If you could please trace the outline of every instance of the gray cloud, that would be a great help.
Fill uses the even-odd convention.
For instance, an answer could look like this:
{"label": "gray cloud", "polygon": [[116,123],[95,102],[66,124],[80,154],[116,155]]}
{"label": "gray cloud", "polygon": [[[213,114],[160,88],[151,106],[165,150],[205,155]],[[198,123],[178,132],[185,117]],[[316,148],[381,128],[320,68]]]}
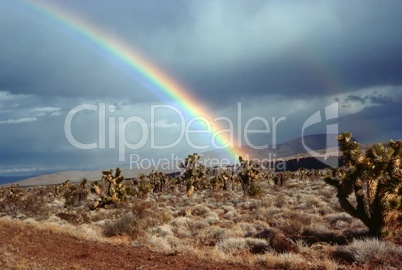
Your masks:
{"label": "gray cloud", "polygon": [[4,120],[0,120],[0,125],[9,124],[17,124],[21,123],[34,122],[38,120],[36,117],[30,117],[28,118],[12,119]]}
{"label": "gray cloud", "polygon": [[[70,13],[100,28],[109,36],[123,42],[185,87],[186,91],[213,116],[225,116],[236,120],[237,103],[242,102],[244,120],[257,116],[268,118],[285,116],[286,120],[281,127],[278,140],[283,141],[300,136],[301,125],[312,114],[335,101],[339,101],[339,128],[354,131],[362,140],[372,141],[378,138],[402,136],[402,132],[397,120],[401,116],[402,87],[402,46],[401,23],[402,1],[354,1],[349,3],[326,1],[169,1],[96,1],[79,1],[43,1]],[[114,112],[107,112],[107,117],[124,117],[139,116],[149,121],[150,106],[154,104],[176,104],[188,119],[188,110],[151,82],[99,46],[62,23],[44,15],[20,1],[0,1],[0,63],[0,139],[5,143],[1,145],[0,172],[41,166],[46,163],[65,168],[85,164],[91,167],[117,163],[115,150],[80,151],[69,145],[64,133],[64,120],[69,111],[80,104],[113,104],[118,109]],[[98,140],[98,112],[88,111],[80,113],[74,120],[74,135],[85,143]],[[174,141],[179,125],[177,115],[165,114],[154,123],[158,140]],[[156,153],[147,147],[139,150],[143,156],[168,155],[168,150]],[[181,154],[191,151],[184,143],[173,150]],[[139,137],[138,130],[132,126],[127,133],[132,135],[131,139]],[[308,132],[325,132],[325,122]],[[264,145],[265,136],[260,136],[254,140]],[[367,127],[374,127],[382,124],[381,130],[374,128],[367,133]]]}
{"label": "gray cloud", "polygon": [[[63,2],[64,8],[103,28],[112,36],[116,36],[137,48],[147,57],[189,86],[189,90],[206,100],[211,92],[219,95],[205,101],[225,100],[228,95],[235,99],[242,99],[244,90],[259,96],[272,92],[287,95],[321,95],[328,93],[349,91],[375,85],[401,85],[401,51],[402,39],[398,24],[402,5],[398,2],[379,3],[374,1],[356,2],[350,5],[329,2],[315,3],[303,1],[297,3],[268,1],[251,3],[216,1],[203,2],[181,1],[167,4],[156,1],[115,4],[104,2],[95,6],[87,1]],[[115,94],[128,95],[141,100],[149,93],[131,74],[127,74],[109,62],[110,57],[91,52],[80,37],[65,34],[66,30],[58,26],[50,26],[51,20],[40,21],[38,17],[26,18],[17,12],[17,21],[14,14],[5,14],[2,34],[12,36],[1,45],[8,71],[0,73],[3,89],[24,93],[35,91],[47,95],[99,97]],[[28,32],[26,26],[27,22],[32,26]],[[23,61],[12,61],[22,57]]]}

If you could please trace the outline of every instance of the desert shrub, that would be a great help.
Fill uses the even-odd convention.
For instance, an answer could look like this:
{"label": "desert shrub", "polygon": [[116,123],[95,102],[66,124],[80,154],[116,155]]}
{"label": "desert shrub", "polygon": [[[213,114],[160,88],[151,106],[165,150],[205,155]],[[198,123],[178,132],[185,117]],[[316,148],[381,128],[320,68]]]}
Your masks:
{"label": "desert shrub", "polygon": [[263,194],[263,190],[262,186],[257,184],[258,183],[252,183],[249,188],[247,192],[247,194],[251,197],[255,197],[259,196]]}
{"label": "desert shrub", "polygon": [[214,212],[210,212],[206,215],[205,220],[205,221],[209,223],[210,225],[217,224],[220,222],[219,216],[218,213]]}
{"label": "desert shrub", "polygon": [[117,220],[106,225],[104,229],[104,234],[107,236],[123,235],[127,235],[133,238],[137,238],[140,237],[148,230],[166,223],[170,221],[171,217],[167,212],[156,209],[155,205],[151,203],[138,200],[134,202],[130,212],[126,212],[121,215]]}
{"label": "desert shrub", "polygon": [[[307,262],[304,258],[297,254],[289,253],[285,253],[283,254],[273,255],[267,256],[266,260],[264,264],[265,264],[266,269],[292,269],[297,270],[312,269],[316,269],[311,266],[311,263]],[[320,269],[324,269],[322,268],[317,268]]]}
{"label": "desert shrub", "polygon": [[150,231],[151,235],[154,235],[158,237],[163,237],[172,236],[173,234],[171,226],[167,224],[165,224],[151,229]]}
{"label": "desert shrub", "polygon": [[173,228],[173,232],[180,238],[183,238],[192,237],[192,232],[189,231],[188,225],[190,221],[190,218],[186,217],[178,217],[173,220],[172,220],[170,224]]}
{"label": "desert shrub", "polygon": [[349,214],[345,213],[335,213],[337,214],[332,214],[325,216],[325,220],[329,222],[331,226],[336,228],[341,226],[343,224],[350,224],[351,220],[352,222],[352,218]]}
{"label": "desert shrub", "polygon": [[294,243],[283,234],[284,233],[279,230],[274,228],[267,228],[257,234],[257,238],[265,239],[269,244],[272,249],[279,253],[295,252],[297,251],[297,247],[295,243]]}
{"label": "desert shrub", "polygon": [[367,265],[371,268],[379,268],[400,267],[402,263],[402,247],[392,244],[394,243],[380,241],[374,238],[375,239],[370,239],[356,240],[351,244],[347,246],[340,246],[333,252],[333,256],[338,259],[351,263],[355,263],[363,265]]}
{"label": "desert shrub", "polygon": [[206,227],[199,232],[197,236],[197,239],[202,243],[209,246],[213,246],[218,242],[226,238],[226,234],[225,229],[222,228],[218,226],[213,225],[211,226]]}
{"label": "desert shrub", "polygon": [[298,235],[303,232],[303,229],[307,226],[312,224],[314,218],[310,214],[293,211],[285,214],[283,218],[276,227],[280,228],[285,234],[290,235]]}
{"label": "desert shrub", "polygon": [[57,213],[56,216],[63,220],[64,220],[74,225],[78,225],[86,223],[89,223],[90,221],[88,214],[83,212],[76,213],[70,212],[72,213],[64,212],[60,212],[62,213]]}
{"label": "desert shrub", "polygon": [[279,208],[281,208],[285,206],[286,204],[286,196],[282,194],[278,196],[276,200],[274,205]]}
{"label": "desert shrub", "polygon": [[216,249],[226,254],[230,254],[234,255],[245,252],[259,253],[263,253],[267,251],[269,249],[269,245],[268,244],[265,240],[261,239],[249,238],[241,238],[232,237],[221,240],[216,245]]}
{"label": "desert shrub", "polygon": [[118,219],[114,222],[111,223],[107,225],[104,231],[104,232],[106,236],[127,235],[134,237],[138,236],[142,231],[141,228],[138,218],[131,214],[124,214]]}
{"label": "desert shrub", "polygon": [[205,217],[206,217],[207,214],[211,211],[208,207],[201,205],[198,205],[194,206],[191,210],[191,214],[196,216]]}
{"label": "desert shrub", "polygon": [[306,200],[305,204],[307,208],[312,209],[316,208],[323,204],[323,203],[318,197],[313,195],[309,195],[306,199]]}
{"label": "desert shrub", "polygon": [[44,219],[48,218],[50,214],[47,210],[46,205],[46,199],[44,195],[40,192],[40,189],[20,189],[17,184],[16,186],[11,186],[10,191],[4,199],[0,203],[0,212],[4,215],[8,215],[14,218],[34,218],[38,220]]}

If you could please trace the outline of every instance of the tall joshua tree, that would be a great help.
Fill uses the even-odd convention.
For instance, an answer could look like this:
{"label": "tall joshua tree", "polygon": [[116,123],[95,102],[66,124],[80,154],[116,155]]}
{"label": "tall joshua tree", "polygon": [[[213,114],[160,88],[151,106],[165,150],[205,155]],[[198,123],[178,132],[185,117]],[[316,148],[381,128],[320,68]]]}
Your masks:
{"label": "tall joshua tree", "polygon": [[[338,138],[340,149],[343,154],[345,166],[335,171],[333,177],[326,177],[325,182],[337,188],[337,196],[343,209],[352,216],[359,219],[368,227],[370,234],[382,238],[388,236],[392,236],[392,233],[401,233],[402,223],[402,169],[401,165],[402,151],[402,141],[389,141],[387,148],[382,144],[376,144],[368,148],[364,155],[358,142],[352,140],[352,135],[349,131],[339,135]],[[349,198],[354,193],[354,201]]]}

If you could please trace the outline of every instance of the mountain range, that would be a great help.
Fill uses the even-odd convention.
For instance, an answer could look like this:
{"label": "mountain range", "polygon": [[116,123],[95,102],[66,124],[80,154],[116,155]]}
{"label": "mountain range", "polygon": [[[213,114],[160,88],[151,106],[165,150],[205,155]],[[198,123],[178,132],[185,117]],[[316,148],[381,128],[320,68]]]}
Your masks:
{"label": "mountain range", "polygon": [[[281,144],[277,144],[276,147],[270,147],[263,149],[254,149],[248,146],[242,147],[242,151],[248,153],[248,158],[261,160],[266,159],[288,159],[306,157],[311,156],[306,149],[305,146],[317,153],[326,154],[331,150],[332,155],[337,155],[337,148],[327,149],[327,134],[316,134],[314,135],[308,135],[304,136],[304,139],[300,138],[294,139]],[[85,178],[89,180],[99,180],[101,177],[101,170],[94,171],[65,171],[31,177],[21,180],[22,176],[17,179],[9,178],[12,181],[3,182],[3,186],[9,186],[13,182],[17,183],[21,186],[33,186],[55,184],[59,184],[64,182],[68,179],[73,182],[77,182]],[[227,157],[227,151],[223,150],[203,152],[202,158],[206,159],[219,158]],[[141,173],[148,174],[151,170],[142,171],[126,169],[122,168],[122,174],[127,178],[132,178]],[[175,171],[164,171],[169,173]],[[2,181],[6,181],[4,176]]]}

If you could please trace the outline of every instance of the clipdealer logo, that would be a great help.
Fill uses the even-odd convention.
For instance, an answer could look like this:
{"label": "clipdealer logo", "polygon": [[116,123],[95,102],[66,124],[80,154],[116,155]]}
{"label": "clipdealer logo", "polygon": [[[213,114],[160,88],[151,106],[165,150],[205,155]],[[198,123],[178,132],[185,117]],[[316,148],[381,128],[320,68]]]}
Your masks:
{"label": "clipdealer logo", "polygon": [[[259,116],[252,117],[244,122],[242,118],[242,110],[241,103],[237,103],[237,118],[234,124],[230,118],[222,116],[210,119],[200,116],[196,116],[191,118],[186,121],[184,115],[180,109],[171,105],[150,105],[150,122],[137,115],[133,115],[128,117],[118,116],[109,116],[117,110],[115,106],[100,102],[97,104],[85,104],[79,105],[70,110],[65,119],[64,128],[66,137],[70,144],[79,149],[85,150],[94,149],[118,149],[119,161],[123,163],[126,159],[126,153],[127,149],[134,150],[143,149],[148,143],[151,149],[170,149],[176,146],[184,140],[192,149],[197,150],[215,149],[219,150],[236,145],[244,145],[254,149],[265,149],[269,147],[268,144],[262,145],[254,145],[250,139],[250,134],[259,134],[263,133],[272,135],[272,142],[270,146],[274,149],[277,147],[277,137],[278,127],[282,121],[287,120],[284,116],[277,118],[273,117],[270,122],[266,118]],[[305,141],[305,130],[310,127],[326,121],[333,120],[338,118],[338,101],[325,107],[323,115],[321,111],[317,111],[306,120],[303,125],[301,131],[302,143],[305,150],[314,157],[323,159],[321,161],[330,166],[338,166],[331,160],[326,159],[331,155],[337,155],[337,145],[336,136],[338,133],[338,124],[334,123],[326,126],[326,151],[323,155],[309,147]],[[97,112],[98,120],[98,135],[97,142],[83,143],[77,140],[72,129],[74,118],[85,111],[92,111]],[[180,121],[177,126],[179,133],[173,142],[163,144],[157,141],[155,128],[158,120],[156,115],[159,110],[168,110],[172,113],[175,113]],[[136,133],[140,137],[134,143],[132,139],[127,137],[127,128],[131,125],[137,125]],[[195,134],[204,134],[211,137],[208,143],[201,144],[195,141],[190,137]],[[228,140],[220,144],[217,143],[218,139],[224,133],[228,134]],[[220,126],[229,127],[216,130],[212,128],[217,126],[215,122],[219,122]],[[251,129],[252,124],[259,123],[260,129]],[[135,160],[139,160],[139,156],[135,154],[131,154],[130,159],[134,156]],[[204,128],[194,127],[197,123],[201,123]],[[153,162],[148,162],[150,164],[157,163]],[[331,152],[327,152],[331,148]]]}

